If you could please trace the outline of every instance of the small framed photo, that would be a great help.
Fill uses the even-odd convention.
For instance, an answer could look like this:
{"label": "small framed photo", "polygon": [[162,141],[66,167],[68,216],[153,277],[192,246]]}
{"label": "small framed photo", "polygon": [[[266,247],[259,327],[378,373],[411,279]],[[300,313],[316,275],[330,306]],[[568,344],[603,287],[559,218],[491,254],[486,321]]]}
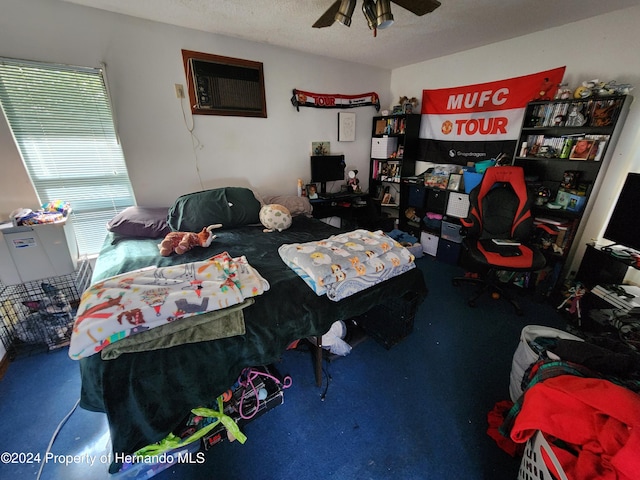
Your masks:
{"label": "small framed photo", "polygon": [[462,179],[462,174],[450,174],[447,189],[452,191],[456,191],[460,190]]}
{"label": "small framed photo", "polygon": [[389,193],[385,193],[382,199],[381,205],[389,205],[393,203],[393,198],[391,194]]}
{"label": "small framed photo", "polygon": [[326,141],[322,142],[312,142],[312,155],[317,156],[326,156],[330,154],[330,143],[329,141]]}
{"label": "small framed photo", "polygon": [[318,199],[317,185],[315,183],[311,183],[306,185],[306,189],[307,195],[309,199]]}
{"label": "small framed photo", "polygon": [[412,114],[413,112],[413,104],[409,102],[407,102],[403,104],[403,113],[406,114]]}
{"label": "small framed photo", "polygon": [[594,147],[595,141],[586,139],[581,139],[576,141],[576,142],[572,148],[569,158],[572,160],[587,160],[589,157],[592,148]]}

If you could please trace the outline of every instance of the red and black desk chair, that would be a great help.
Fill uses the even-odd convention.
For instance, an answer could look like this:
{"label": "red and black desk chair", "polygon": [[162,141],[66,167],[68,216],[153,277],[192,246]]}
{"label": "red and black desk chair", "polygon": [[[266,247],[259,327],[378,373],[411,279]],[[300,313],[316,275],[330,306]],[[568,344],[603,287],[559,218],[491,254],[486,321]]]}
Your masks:
{"label": "red and black desk chair", "polygon": [[[454,277],[453,285],[468,281],[481,287],[474,297],[468,301],[470,306],[476,306],[476,301],[485,291],[493,294],[497,292],[512,303],[518,315],[523,313],[519,305],[502,286],[500,279],[501,273],[536,271],[542,269],[546,262],[544,255],[529,243],[533,230],[533,219],[530,209],[533,199],[526,185],[523,168],[514,166],[501,166],[487,168],[480,184],[471,191],[469,197],[470,207],[468,217],[462,220],[464,238],[460,262],[470,273],[463,277]],[[520,243],[513,246],[499,246],[492,239],[510,239]]]}

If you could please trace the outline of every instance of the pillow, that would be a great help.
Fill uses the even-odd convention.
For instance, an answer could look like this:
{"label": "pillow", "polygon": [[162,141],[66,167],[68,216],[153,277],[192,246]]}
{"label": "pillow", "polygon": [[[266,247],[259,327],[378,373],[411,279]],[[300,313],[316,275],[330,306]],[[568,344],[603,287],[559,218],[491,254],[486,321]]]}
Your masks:
{"label": "pillow", "polygon": [[292,223],[292,216],[287,208],[278,204],[270,204],[262,207],[259,214],[261,223],[267,228],[264,230],[270,232],[276,230],[280,232],[289,228]]}
{"label": "pillow", "polygon": [[148,238],[158,238],[163,237],[171,231],[167,222],[167,217],[168,209],[165,207],[145,207],[133,206],[125,209],[110,220],[107,224],[107,229],[111,232],[124,236]]}
{"label": "pillow", "polygon": [[172,230],[179,231],[199,232],[204,228],[212,224],[222,224],[225,228],[251,224],[260,224],[259,213],[261,206],[251,189],[240,187],[226,187],[187,194],[179,197],[169,209],[168,223]]}
{"label": "pillow", "polygon": [[265,196],[263,199],[264,204],[278,204],[286,207],[289,211],[292,217],[303,215],[310,217],[312,216],[312,207],[308,197],[299,197],[291,195],[274,195],[272,196]]}

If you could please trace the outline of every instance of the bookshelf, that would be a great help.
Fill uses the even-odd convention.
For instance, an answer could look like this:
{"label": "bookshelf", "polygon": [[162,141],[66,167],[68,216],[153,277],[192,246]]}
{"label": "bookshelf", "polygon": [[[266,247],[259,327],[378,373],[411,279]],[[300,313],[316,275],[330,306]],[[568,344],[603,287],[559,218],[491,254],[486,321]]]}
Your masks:
{"label": "bookshelf", "polygon": [[542,227],[536,229],[537,242],[547,257],[544,292],[548,296],[557,290],[568,273],[567,269],[576,250],[575,239],[580,237],[584,228],[583,220],[591,211],[633,98],[628,95],[574,99],[530,102],[527,106],[514,157],[513,164],[523,167],[529,185],[538,196],[533,211],[536,225]]}
{"label": "bookshelf", "polygon": [[398,218],[401,193],[401,178],[415,175],[415,165],[418,155],[421,114],[403,114],[374,117],[372,123],[372,136],[369,181],[369,192],[373,201],[377,203],[382,211],[391,217]]}

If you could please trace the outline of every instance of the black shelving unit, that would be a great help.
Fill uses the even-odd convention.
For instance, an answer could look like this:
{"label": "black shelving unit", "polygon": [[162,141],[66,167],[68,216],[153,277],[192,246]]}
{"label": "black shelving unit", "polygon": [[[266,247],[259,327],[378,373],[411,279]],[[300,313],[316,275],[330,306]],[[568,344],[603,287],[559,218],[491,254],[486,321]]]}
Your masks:
{"label": "black shelving unit", "polygon": [[[580,238],[584,229],[584,219],[590,212],[606,171],[633,98],[629,95],[613,96],[532,102],[528,104],[513,160],[513,165],[522,166],[530,187],[537,192],[548,191],[550,195],[547,202],[534,207],[533,212],[535,216],[559,221],[566,230],[562,244],[555,250],[546,245],[548,264],[546,274],[553,276],[547,279],[547,296],[558,289],[566,274],[576,249],[575,239]],[[590,146],[588,153],[580,154],[577,145],[581,141],[587,141],[579,144]],[[577,208],[570,208],[576,204],[583,203]]]}
{"label": "black shelving unit", "polygon": [[[402,179],[414,175],[419,146],[420,114],[404,114],[400,115],[379,116],[374,117],[372,123],[372,147],[369,174],[369,193],[380,209],[391,211],[393,217],[401,217],[401,189]],[[389,204],[384,202],[386,192],[393,198]],[[388,143],[395,145],[391,149],[384,149]],[[384,153],[380,154],[380,146]]]}

